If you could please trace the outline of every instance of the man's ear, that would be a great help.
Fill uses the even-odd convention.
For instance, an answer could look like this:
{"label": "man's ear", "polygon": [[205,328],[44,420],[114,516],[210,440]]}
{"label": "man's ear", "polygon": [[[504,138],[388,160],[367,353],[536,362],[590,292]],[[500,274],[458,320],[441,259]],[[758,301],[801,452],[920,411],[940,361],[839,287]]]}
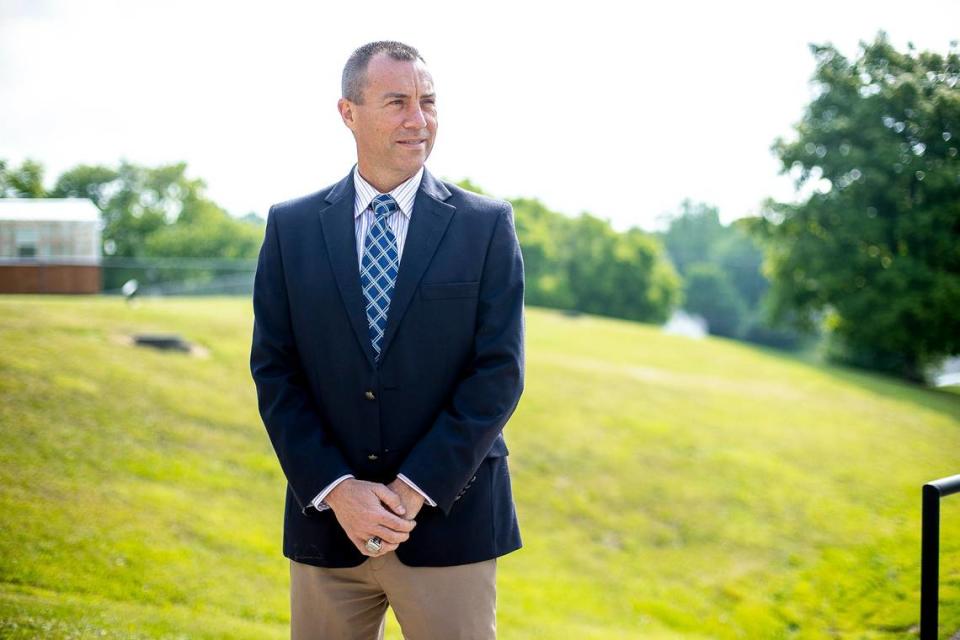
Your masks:
{"label": "man's ear", "polygon": [[345,125],[353,131],[355,124],[355,115],[354,104],[345,98],[340,98],[338,101],[337,106],[342,119]]}

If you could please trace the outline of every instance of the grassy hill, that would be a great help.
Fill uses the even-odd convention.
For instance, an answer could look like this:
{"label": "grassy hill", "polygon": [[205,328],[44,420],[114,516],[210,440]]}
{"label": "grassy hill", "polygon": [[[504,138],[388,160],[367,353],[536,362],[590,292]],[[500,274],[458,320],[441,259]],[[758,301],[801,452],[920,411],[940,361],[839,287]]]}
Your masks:
{"label": "grassy hill", "polygon": [[[527,310],[527,387],[519,409],[506,430],[525,548],[499,563],[498,626],[504,640],[537,638],[616,639],[792,638],[892,639],[917,637],[920,488],[925,481],[960,472],[960,396],[845,369],[825,367],[726,340],[694,340],[664,335],[655,326]],[[132,308],[115,299],[12,297],[0,297],[0,638],[287,638],[288,564],[280,553],[283,478],[258,415],[247,363],[252,317],[248,301],[233,299],[147,300]],[[943,503],[942,638],[960,629],[960,497]],[[132,348],[123,338],[137,331],[178,332],[210,351],[202,358]],[[388,637],[400,638],[394,622]]]}

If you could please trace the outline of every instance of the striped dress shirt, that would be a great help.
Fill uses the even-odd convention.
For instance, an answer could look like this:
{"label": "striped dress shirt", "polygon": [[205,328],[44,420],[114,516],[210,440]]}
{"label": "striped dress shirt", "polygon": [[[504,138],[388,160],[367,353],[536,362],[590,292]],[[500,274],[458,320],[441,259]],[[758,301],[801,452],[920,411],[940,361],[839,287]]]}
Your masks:
{"label": "striped dress shirt", "polygon": [[[386,220],[387,224],[393,232],[397,240],[398,258],[402,264],[402,255],[410,220],[412,216],[415,198],[424,170],[422,166],[416,174],[389,192],[398,205],[398,210],[389,215]],[[355,165],[353,175],[356,195],[354,204],[355,242],[358,259],[358,274],[361,267],[366,238],[372,225],[375,221],[376,216],[371,206],[372,200],[381,193],[363,178]],[[323,500],[339,483],[355,476],[348,474],[336,479],[321,491],[311,502],[316,509],[321,511],[330,508]],[[402,474],[398,474],[399,478],[424,497],[427,505],[436,506],[435,502],[428,496],[412,481]]]}
{"label": "striped dress shirt", "polygon": [[[416,195],[423,175],[423,166],[415,175],[388,193],[397,201],[398,209],[387,217],[387,224],[396,236],[398,247],[398,258],[402,259],[403,250]],[[354,172],[355,200],[354,205],[355,235],[358,265],[362,264],[363,251],[367,235],[376,218],[370,202],[381,193],[366,181],[355,167]]]}

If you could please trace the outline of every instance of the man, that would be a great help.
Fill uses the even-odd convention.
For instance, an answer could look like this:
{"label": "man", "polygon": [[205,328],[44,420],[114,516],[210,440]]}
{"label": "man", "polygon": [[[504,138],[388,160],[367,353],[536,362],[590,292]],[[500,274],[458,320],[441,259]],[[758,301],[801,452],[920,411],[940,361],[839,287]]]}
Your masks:
{"label": "man", "polygon": [[397,42],[374,42],[355,50],[344,68],[339,113],[356,140],[357,164],[345,179],[319,192],[271,207],[257,271],[253,299],[255,318],[251,362],[262,418],[287,480],[283,549],[291,570],[291,629],[293,638],[366,639],[382,637],[387,606],[391,605],[407,639],[495,638],[495,559],[521,547],[501,430],[515,409],[523,389],[523,264],[509,204],[474,194],[435,179],[423,166],[433,147],[437,126],[437,105],[432,79],[421,55],[413,48]]}

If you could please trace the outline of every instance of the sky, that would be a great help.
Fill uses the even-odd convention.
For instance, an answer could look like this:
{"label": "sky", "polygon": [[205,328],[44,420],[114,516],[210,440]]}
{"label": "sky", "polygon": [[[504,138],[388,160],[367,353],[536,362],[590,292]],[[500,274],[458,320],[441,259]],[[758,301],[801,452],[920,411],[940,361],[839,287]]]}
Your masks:
{"label": "sky", "polygon": [[278,0],[271,2],[44,0],[0,0],[0,158],[16,163],[30,157],[46,165],[48,182],[79,163],[116,165],[121,159],[148,166],[186,161],[189,176],[205,180],[208,195],[234,215],[265,214],[271,204],[321,189],[346,175],[356,160],[354,142],[336,110],[343,64],[354,48],[368,41],[393,38],[416,46],[429,64],[438,95],[439,131],[427,168],[436,175],[454,181],[467,178],[495,197],[536,197],[552,209],[574,216],[586,210],[618,228],[660,229],[686,198],[718,207],[723,222],[758,213],[764,198],[794,199],[794,185],[769,149],[778,136],[789,138],[813,94],[809,82],[815,67],[809,43],[831,43],[850,58],[882,29],[896,46],[945,52],[960,35],[960,3],[935,1],[675,2],[670,3],[493,1],[472,4],[449,1],[334,3]]}

